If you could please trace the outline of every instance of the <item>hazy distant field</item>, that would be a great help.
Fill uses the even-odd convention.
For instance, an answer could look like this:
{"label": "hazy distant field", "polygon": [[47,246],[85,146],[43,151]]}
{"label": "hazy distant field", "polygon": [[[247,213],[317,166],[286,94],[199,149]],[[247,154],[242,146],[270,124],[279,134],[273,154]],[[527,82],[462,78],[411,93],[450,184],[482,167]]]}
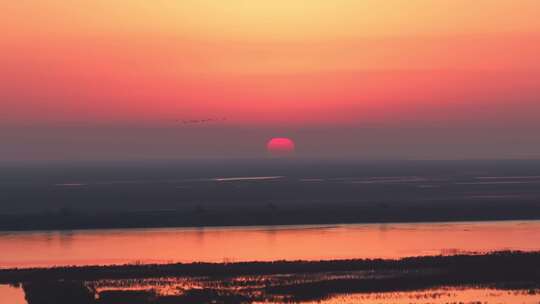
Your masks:
{"label": "hazy distant field", "polygon": [[90,163],[17,165],[5,164],[0,167],[0,229],[50,229],[73,228],[225,225],[249,225],[360,222],[518,219],[540,218],[540,161],[432,161],[332,162],[266,159],[223,161],[122,163]]}

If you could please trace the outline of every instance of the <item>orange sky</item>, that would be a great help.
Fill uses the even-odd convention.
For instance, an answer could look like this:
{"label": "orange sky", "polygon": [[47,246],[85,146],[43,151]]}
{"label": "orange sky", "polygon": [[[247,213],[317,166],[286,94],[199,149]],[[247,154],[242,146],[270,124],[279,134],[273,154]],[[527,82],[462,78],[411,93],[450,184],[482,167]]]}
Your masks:
{"label": "orange sky", "polygon": [[0,49],[0,120],[4,123],[19,125],[48,123],[165,124],[175,119],[192,119],[212,117],[228,117],[223,124],[246,125],[347,125],[359,123],[389,123],[409,121],[455,123],[533,122],[540,109],[540,17],[540,2],[536,0],[387,0],[337,0],[333,1],[313,0],[229,0],[164,0],[144,1],[122,0],[26,0],[22,1],[4,1],[0,6],[2,11]]}

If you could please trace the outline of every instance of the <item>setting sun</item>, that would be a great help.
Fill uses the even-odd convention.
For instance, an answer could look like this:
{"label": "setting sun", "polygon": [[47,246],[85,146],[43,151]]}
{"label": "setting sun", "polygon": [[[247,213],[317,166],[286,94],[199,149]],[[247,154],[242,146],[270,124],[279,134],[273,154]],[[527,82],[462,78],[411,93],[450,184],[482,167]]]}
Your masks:
{"label": "setting sun", "polygon": [[290,156],[294,154],[295,150],[295,144],[291,139],[287,138],[272,138],[267,144],[267,150],[271,155],[276,156]]}

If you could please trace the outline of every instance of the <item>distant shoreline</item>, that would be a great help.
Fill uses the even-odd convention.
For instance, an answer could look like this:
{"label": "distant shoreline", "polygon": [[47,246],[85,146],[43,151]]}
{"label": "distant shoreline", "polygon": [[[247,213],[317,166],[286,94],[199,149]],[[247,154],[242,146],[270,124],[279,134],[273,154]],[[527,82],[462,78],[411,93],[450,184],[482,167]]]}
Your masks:
{"label": "distant shoreline", "polygon": [[98,215],[48,216],[34,215],[0,215],[0,233],[19,232],[73,231],[82,230],[148,229],[155,229],[180,228],[184,229],[217,228],[287,227],[302,226],[327,226],[376,224],[440,223],[477,222],[518,221],[529,221],[540,220],[540,209],[533,208],[528,210],[520,210],[519,214],[505,216],[498,214],[494,214],[488,210],[484,210],[482,215],[465,214],[459,217],[449,216],[440,213],[429,216],[413,216],[405,214],[401,216],[392,216],[376,218],[366,218],[362,219],[361,215],[353,219],[346,219],[347,215],[329,217],[325,219],[305,218],[294,219],[289,217],[268,219],[257,217],[258,221],[254,222],[246,217],[235,221],[227,218],[226,214],[220,216],[214,220],[196,221],[191,220],[181,221],[187,217],[184,213],[171,213],[141,212],[136,215],[120,213],[110,213]]}
{"label": "distant shoreline", "polygon": [[132,230],[167,230],[172,229],[186,231],[204,229],[208,231],[217,230],[260,230],[265,231],[269,230],[273,231],[290,230],[321,229],[327,229],[351,226],[378,225],[393,225],[428,224],[440,225],[449,224],[472,224],[476,223],[481,224],[491,223],[528,222],[540,221],[540,216],[536,217],[526,218],[481,219],[461,220],[403,221],[393,221],[347,222],[325,223],[310,223],[274,224],[268,225],[262,224],[244,225],[184,226],[154,226],[142,227],[136,226],[105,228],[88,228],[66,229],[46,229],[34,230],[30,229],[12,230],[0,230],[0,235],[23,233],[31,233],[68,232],[80,232],[103,231]]}

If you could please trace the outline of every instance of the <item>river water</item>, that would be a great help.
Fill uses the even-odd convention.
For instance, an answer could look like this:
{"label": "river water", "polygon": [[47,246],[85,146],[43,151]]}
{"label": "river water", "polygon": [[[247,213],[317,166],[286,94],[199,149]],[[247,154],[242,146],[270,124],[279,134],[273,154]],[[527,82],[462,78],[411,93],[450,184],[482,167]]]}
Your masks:
{"label": "river water", "polygon": [[196,228],[135,229],[26,232],[0,232],[0,268],[45,267],[75,265],[104,265],[134,263],[207,262],[269,261],[276,260],[318,260],[364,258],[398,258],[410,256],[448,254],[463,252],[482,252],[500,250],[540,250],[540,221],[501,221],[493,222],[417,223],[403,224],[364,224],[321,226],[232,227]]}

